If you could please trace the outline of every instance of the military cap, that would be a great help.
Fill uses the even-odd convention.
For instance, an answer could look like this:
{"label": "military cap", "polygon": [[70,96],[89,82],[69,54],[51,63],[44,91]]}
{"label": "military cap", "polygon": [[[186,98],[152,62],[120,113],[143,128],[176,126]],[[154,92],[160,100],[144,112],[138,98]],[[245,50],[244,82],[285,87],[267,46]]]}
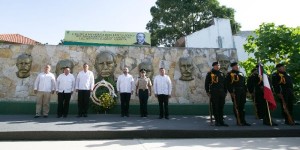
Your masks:
{"label": "military cap", "polygon": [[212,66],[218,65],[220,63],[218,62],[214,62],[213,61]]}
{"label": "military cap", "polygon": [[277,63],[276,68],[279,68],[285,65],[281,63],[279,64],[278,65]]}
{"label": "military cap", "polygon": [[142,69],[144,68],[140,69],[140,72],[146,72],[146,69]]}
{"label": "military cap", "polygon": [[234,62],[229,65],[232,67],[238,65],[238,63],[236,62]]}

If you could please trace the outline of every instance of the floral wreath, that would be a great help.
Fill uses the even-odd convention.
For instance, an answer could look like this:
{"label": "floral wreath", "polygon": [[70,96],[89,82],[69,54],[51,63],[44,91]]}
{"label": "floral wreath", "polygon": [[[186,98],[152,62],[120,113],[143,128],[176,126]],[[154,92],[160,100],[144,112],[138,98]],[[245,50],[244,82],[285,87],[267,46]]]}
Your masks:
{"label": "floral wreath", "polygon": [[104,80],[100,80],[102,81],[97,82],[94,87],[93,91],[91,95],[91,98],[94,103],[100,106],[103,106],[103,104],[102,104],[100,99],[101,95],[99,98],[97,98],[96,93],[97,89],[102,86],[106,87],[109,91],[110,92],[106,94],[110,94],[108,95],[112,97],[117,97],[117,94],[116,96],[114,88],[112,84]]}

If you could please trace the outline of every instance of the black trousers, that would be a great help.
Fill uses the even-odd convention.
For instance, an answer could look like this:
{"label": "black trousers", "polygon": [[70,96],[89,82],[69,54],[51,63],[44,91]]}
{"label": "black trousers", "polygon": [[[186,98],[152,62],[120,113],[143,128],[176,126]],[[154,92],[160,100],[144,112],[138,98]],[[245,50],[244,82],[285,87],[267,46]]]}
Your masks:
{"label": "black trousers", "polygon": [[78,114],[79,116],[84,115],[86,115],[88,110],[89,103],[90,97],[90,90],[78,90]]}
{"label": "black trousers", "polygon": [[[287,107],[288,111],[292,118],[293,120],[293,104],[295,100],[294,94],[292,89],[282,89],[282,94]],[[285,122],[288,122],[288,118],[286,113],[284,111],[282,102],[280,99],[281,104],[282,114],[284,116],[285,120]]]}
{"label": "black trousers", "polygon": [[168,101],[169,97],[168,95],[161,94],[157,95],[157,96],[159,103],[160,114],[158,115],[161,117],[165,117],[163,116],[168,117],[169,117],[168,105]]}
{"label": "black trousers", "polygon": [[129,104],[131,96],[131,93],[120,93],[121,105],[121,115],[124,116],[129,116]]}
{"label": "black trousers", "polygon": [[220,124],[224,123],[224,116],[223,118],[224,112],[223,114],[224,110],[225,98],[225,94],[224,90],[218,89],[220,90],[215,89],[217,90],[211,90],[211,94],[212,110],[213,108],[212,112],[214,116],[216,124]]}
{"label": "black trousers", "polygon": [[69,109],[69,104],[71,96],[71,93],[69,93],[59,92],[58,95],[58,103],[57,112],[57,116],[61,117],[62,116],[67,117]]}
{"label": "black trousers", "polygon": [[[242,124],[246,123],[245,118],[245,108],[244,108],[246,101],[246,90],[243,88],[236,88],[235,91],[234,90],[236,105],[237,105],[235,108],[235,104],[233,104],[233,110],[236,118],[239,117],[239,119]],[[234,100],[233,97],[232,100]],[[237,114],[238,111],[238,116]],[[234,101],[232,102],[234,103]]]}
{"label": "black trousers", "polygon": [[143,89],[139,89],[139,96],[138,94],[139,98],[140,106],[140,111],[141,117],[146,117],[148,114],[147,109],[147,105],[149,96],[149,92],[148,89],[144,90]]}
{"label": "black trousers", "polygon": [[265,123],[269,123],[270,122],[270,118],[268,112],[268,107],[267,102],[264,98],[264,93],[261,91],[256,90],[255,93],[255,98],[257,110],[257,112],[259,119],[263,119],[264,124]]}

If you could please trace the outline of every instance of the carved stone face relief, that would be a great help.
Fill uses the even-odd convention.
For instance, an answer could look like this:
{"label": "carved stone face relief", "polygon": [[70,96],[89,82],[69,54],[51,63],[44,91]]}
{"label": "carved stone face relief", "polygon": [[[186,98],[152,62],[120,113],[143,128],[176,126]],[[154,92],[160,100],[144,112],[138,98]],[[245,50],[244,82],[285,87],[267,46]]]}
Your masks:
{"label": "carved stone face relief", "polygon": [[70,69],[71,74],[73,71],[73,69],[74,65],[72,61],[68,59],[63,59],[65,60],[61,60],[57,63],[56,68],[56,69],[55,73],[56,71],[56,76],[57,76],[64,72],[64,68],[67,67],[71,68]]}
{"label": "carved stone face relief", "polygon": [[150,61],[148,62],[141,62],[138,66],[138,70],[143,69],[147,70],[146,71],[146,76],[150,78],[151,80],[153,77],[153,72],[154,74],[153,70],[153,66],[151,62]]}
{"label": "carved stone face relief", "polygon": [[222,73],[227,73],[229,65],[230,65],[230,58],[227,56],[223,54],[219,54],[218,56],[217,54],[217,60],[220,64],[220,71],[224,72]]}
{"label": "carved stone face relief", "polygon": [[104,52],[100,52],[96,57],[95,66],[95,68],[97,72],[99,77],[106,77],[113,76],[116,66],[115,55],[113,53],[106,51],[102,51]]}
{"label": "carved stone face relief", "polygon": [[191,57],[181,57],[179,60],[179,66],[181,74],[181,77],[179,79],[183,81],[189,81],[194,80],[193,73],[194,70],[193,61]]}
{"label": "carved stone face relief", "polygon": [[28,54],[20,54],[22,55],[18,56],[17,60],[16,65],[18,69],[18,72],[16,72],[17,77],[22,78],[26,78],[30,76],[30,71],[32,63],[32,56]]}

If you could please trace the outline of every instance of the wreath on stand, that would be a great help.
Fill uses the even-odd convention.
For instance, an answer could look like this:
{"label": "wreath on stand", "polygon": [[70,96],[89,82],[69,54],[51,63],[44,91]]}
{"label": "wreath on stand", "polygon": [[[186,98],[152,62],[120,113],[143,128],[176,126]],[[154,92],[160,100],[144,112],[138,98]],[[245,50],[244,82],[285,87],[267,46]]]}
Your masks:
{"label": "wreath on stand", "polygon": [[99,113],[102,110],[106,113],[108,110],[115,106],[116,102],[116,99],[117,95],[115,94],[115,90],[114,86],[110,83],[102,79],[102,80],[96,83],[94,87],[93,91],[91,95],[91,98],[95,106],[92,105],[93,110]]}

